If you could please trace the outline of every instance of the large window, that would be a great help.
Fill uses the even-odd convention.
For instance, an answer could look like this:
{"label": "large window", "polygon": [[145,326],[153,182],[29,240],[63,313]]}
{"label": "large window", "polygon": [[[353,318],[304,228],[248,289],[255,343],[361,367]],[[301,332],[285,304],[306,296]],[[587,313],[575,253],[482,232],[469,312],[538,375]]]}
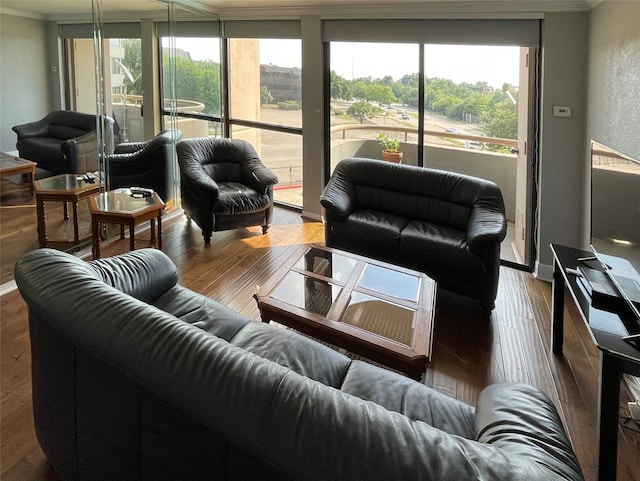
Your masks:
{"label": "large window", "polygon": [[419,93],[418,88],[419,52],[418,45],[403,44],[342,42],[332,42],[330,46],[331,146],[331,171],[339,160],[346,157],[365,157],[382,159],[382,148],[378,140],[380,134],[399,141],[404,158],[403,162],[417,165],[418,119],[418,107]]}
{"label": "large window", "polygon": [[302,207],[302,89],[301,42],[297,39],[231,38],[228,45],[229,71],[229,119],[231,137],[247,140],[255,147],[262,160],[280,179],[274,190],[274,199],[280,203]]}
{"label": "large window", "polygon": [[189,138],[210,136],[222,136],[221,119],[221,90],[220,39],[216,37],[163,37],[161,41],[162,49],[162,85],[165,129],[169,127],[170,115],[172,109],[177,119],[176,127],[183,133],[183,138]]}
{"label": "large window", "polygon": [[527,77],[523,60],[529,50],[516,46],[502,46],[393,43],[329,42],[330,74],[330,172],[341,159],[348,157],[388,158],[379,136],[394,139],[404,164],[418,165],[485,178],[498,184],[503,192],[509,224],[508,235],[502,247],[502,259],[517,264],[526,263],[529,251],[531,199],[530,174],[524,152],[519,154],[519,138],[523,145],[530,132],[528,125],[528,105],[530,94],[526,81],[521,93],[521,80]]}

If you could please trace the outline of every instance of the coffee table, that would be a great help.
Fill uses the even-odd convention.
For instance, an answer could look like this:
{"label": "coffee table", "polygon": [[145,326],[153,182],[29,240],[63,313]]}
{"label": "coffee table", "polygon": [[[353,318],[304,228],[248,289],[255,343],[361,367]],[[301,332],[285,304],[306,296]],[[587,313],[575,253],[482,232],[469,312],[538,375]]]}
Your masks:
{"label": "coffee table", "polygon": [[90,183],[84,180],[82,174],[63,174],[46,178],[34,182],[34,187],[36,200],[37,220],[37,228],[39,243],[40,247],[46,247],[49,240],[46,233],[45,201],[63,202],[64,215],[64,219],[69,219],[68,204],[69,202],[72,206],[74,235],[73,241],[65,240],[55,240],[55,242],[71,242],[76,244],[80,242],[78,222],[78,201],[94,194],[100,190],[100,181]]}
{"label": "coffee table", "polygon": [[298,247],[267,284],[259,288],[255,295],[263,322],[274,321],[313,337],[402,372],[415,379],[420,379],[431,356],[435,309],[436,282],[425,274],[317,244]]}
{"label": "coffee table", "polygon": [[[92,249],[94,259],[100,259],[101,226],[107,224],[120,224],[120,239],[124,238],[124,227],[129,226],[130,250],[135,250],[135,226],[142,222],[150,221],[151,233],[151,243],[156,245],[158,249],[162,250],[162,216],[165,204],[155,191],[151,196],[142,197],[134,196],[128,188],[121,188],[89,197],[89,208],[91,215],[93,244]],[[157,245],[156,242],[156,230],[157,232]]]}
{"label": "coffee table", "polygon": [[28,176],[29,182],[29,187],[32,195],[34,191],[34,178],[36,163],[31,161],[2,152],[0,152],[0,178],[16,175],[24,175]]}

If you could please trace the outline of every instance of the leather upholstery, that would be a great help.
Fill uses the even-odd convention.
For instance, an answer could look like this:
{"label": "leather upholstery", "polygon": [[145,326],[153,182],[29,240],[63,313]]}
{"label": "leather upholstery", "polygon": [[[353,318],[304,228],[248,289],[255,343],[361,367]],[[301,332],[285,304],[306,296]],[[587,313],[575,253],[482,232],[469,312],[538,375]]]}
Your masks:
{"label": "leather upholstery", "polygon": [[172,198],[170,186],[173,178],[175,178],[173,171],[173,156],[175,145],[182,137],[182,133],[178,130],[164,130],[152,139],[146,142],[123,143],[116,146],[114,154],[109,156],[109,185],[110,189],[122,188],[135,186],[153,189],[165,201]]}
{"label": "leather upholstery", "polygon": [[425,273],[436,280],[439,287],[477,299],[485,311],[493,310],[498,286],[500,258],[500,244],[506,235],[506,219],[503,199],[499,187],[490,181],[454,173],[363,158],[349,158],[341,161],[336,167],[320,199],[325,211],[325,239],[327,245],[414,269]]}
{"label": "leather upholstery", "polygon": [[[96,130],[96,115],[64,110],[49,112],[43,119],[33,122],[12,127],[17,136],[16,146],[20,157],[31,160],[37,163],[38,168],[57,174],[94,172],[99,170],[98,149]],[[103,141],[105,148],[104,154],[109,155],[113,153],[114,147],[114,139],[113,135],[114,121],[109,117],[104,117],[104,124]]]}
{"label": "leather upholstery", "polygon": [[178,285],[176,267],[162,251],[145,249],[87,263],[60,251],[40,249],[28,254],[16,264],[16,283],[29,308],[34,416],[38,440],[56,472],[66,481],[137,480],[145,481],[206,480],[419,480],[464,481],[476,480],[583,481],[578,463],[553,404],[544,393],[524,384],[491,385],[482,392],[474,408],[399,374],[348,357],[292,331],[246,319],[223,305]]}
{"label": "leather upholstery", "polygon": [[213,231],[218,231],[258,225],[262,226],[263,233],[267,232],[271,222],[273,213],[273,187],[278,181],[277,177],[263,164],[254,148],[246,141],[234,139],[206,137],[205,138],[185,139],[177,144],[178,161],[180,166],[183,209],[201,228],[205,243],[209,242]]}

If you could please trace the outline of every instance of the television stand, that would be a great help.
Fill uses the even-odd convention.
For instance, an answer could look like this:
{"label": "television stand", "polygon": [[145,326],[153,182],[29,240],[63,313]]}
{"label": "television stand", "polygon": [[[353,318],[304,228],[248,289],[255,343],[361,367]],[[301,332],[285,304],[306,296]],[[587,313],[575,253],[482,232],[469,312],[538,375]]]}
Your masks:
{"label": "television stand", "polygon": [[565,286],[571,295],[600,353],[600,365],[598,395],[598,455],[597,472],[599,481],[615,481],[617,473],[618,423],[620,396],[620,384],[623,372],[640,377],[640,350],[624,340],[624,336],[637,334],[637,321],[631,317],[631,310],[622,308],[614,312],[594,307],[589,294],[574,274],[581,263],[580,259],[592,256],[590,252],[551,243],[551,248],[554,258],[554,267],[552,293],[551,332],[551,347],[554,354],[561,355],[563,350],[564,304]]}

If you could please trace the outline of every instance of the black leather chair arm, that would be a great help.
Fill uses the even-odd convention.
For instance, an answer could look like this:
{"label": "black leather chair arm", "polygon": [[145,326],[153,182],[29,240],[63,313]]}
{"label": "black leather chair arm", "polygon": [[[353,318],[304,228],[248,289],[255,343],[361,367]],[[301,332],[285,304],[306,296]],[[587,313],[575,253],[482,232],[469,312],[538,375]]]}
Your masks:
{"label": "black leather chair arm", "polygon": [[499,244],[505,238],[507,229],[506,219],[504,215],[504,208],[501,210],[499,206],[482,203],[478,203],[471,211],[467,232],[467,240],[471,252],[478,254],[482,251],[482,246],[488,244],[492,245]]}
{"label": "black leather chair arm", "polygon": [[541,470],[557,473],[562,479],[573,480],[583,480],[582,474],[557,412],[549,398],[541,391],[525,384],[496,384],[487,387],[481,393],[477,402],[475,421],[477,441],[497,449],[512,459],[525,458],[539,466]]}
{"label": "black leather chair arm", "polygon": [[201,164],[196,159],[189,159],[181,162],[182,167],[181,172],[183,182],[189,185],[192,190],[200,190],[206,192],[211,192],[216,199],[219,194],[219,186],[204,170]]}
{"label": "black leather chair arm", "polygon": [[30,137],[38,137],[47,135],[50,123],[46,118],[37,121],[19,125],[13,126],[12,129],[17,135],[19,140]]}
{"label": "black leather chair arm", "polygon": [[259,184],[260,188],[255,190],[262,192],[266,192],[269,186],[272,186],[278,183],[278,177],[265,166],[263,165],[257,165],[252,168],[250,175],[253,179]]}
{"label": "black leather chair arm", "polygon": [[119,154],[134,153],[141,150],[145,148],[149,142],[144,141],[142,142],[136,142],[124,143],[116,145],[114,150],[114,154]]}
{"label": "black leather chair arm", "polygon": [[252,145],[247,142],[240,143],[236,142],[237,156],[244,159],[240,163],[242,170],[242,183],[254,189],[259,192],[266,193],[269,187],[278,183],[278,177],[264,165]]}
{"label": "black leather chair arm", "polygon": [[344,220],[350,215],[354,208],[355,202],[355,190],[351,181],[340,171],[335,171],[327,184],[321,196],[320,201],[322,206],[333,214],[338,220]]}

